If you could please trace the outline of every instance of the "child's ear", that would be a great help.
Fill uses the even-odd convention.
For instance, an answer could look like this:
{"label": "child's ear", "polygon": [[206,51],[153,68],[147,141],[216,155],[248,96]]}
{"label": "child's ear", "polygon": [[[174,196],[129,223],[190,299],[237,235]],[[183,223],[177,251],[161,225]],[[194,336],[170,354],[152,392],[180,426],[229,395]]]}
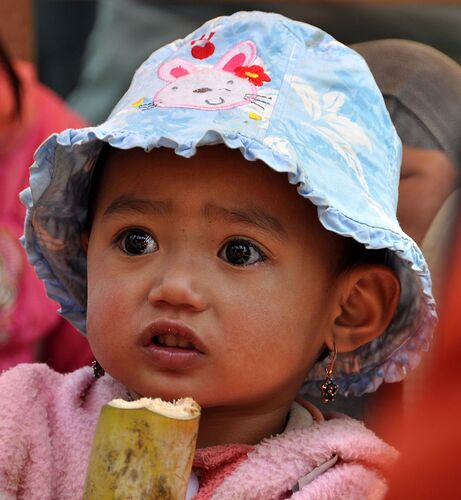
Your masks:
{"label": "child's ear", "polygon": [[333,347],[333,336],[338,352],[347,352],[352,351],[364,344],[369,342],[381,334],[387,328],[393,317],[400,299],[400,281],[393,270],[385,266],[377,264],[365,264],[352,268],[339,277],[335,291],[337,297],[331,332],[332,337],[326,339],[329,349]]}
{"label": "child's ear", "polygon": [[83,251],[85,255],[86,256],[87,256],[89,241],[89,232],[88,230],[84,230],[81,234],[80,236],[80,240]]}

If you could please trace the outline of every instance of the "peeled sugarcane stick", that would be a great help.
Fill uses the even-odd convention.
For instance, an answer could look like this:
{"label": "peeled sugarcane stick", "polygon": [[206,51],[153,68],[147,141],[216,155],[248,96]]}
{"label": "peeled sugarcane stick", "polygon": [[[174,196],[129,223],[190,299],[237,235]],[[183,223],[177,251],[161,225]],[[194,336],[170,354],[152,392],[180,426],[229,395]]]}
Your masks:
{"label": "peeled sugarcane stick", "polygon": [[142,398],[132,402],[116,398],[102,408],[95,434],[89,463],[84,491],[83,500],[146,500],[150,499],[181,500],[185,498],[195,450],[200,412],[200,407],[192,398],[185,398],[172,403],[165,402],[160,399]]}

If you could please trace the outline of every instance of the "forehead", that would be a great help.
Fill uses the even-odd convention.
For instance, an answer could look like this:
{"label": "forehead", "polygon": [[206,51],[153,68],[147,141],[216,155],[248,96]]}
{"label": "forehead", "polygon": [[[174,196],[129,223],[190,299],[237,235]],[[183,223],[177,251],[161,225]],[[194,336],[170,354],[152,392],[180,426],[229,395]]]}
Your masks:
{"label": "forehead", "polygon": [[232,210],[243,208],[256,211],[261,210],[280,221],[289,232],[303,232],[307,235],[333,234],[323,228],[318,219],[316,206],[299,195],[295,186],[290,184],[286,173],[276,172],[261,161],[247,161],[238,150],[232,150],[222,144],[198,148],[196,155],[190,158],[181,157],[168,148],[159,148],[147,153],[139,148],[128,150],[110,149],[96,177],[96,184],[93,188],[92,211],[94,215],[106,209],[118,197],[127,196],[164,202],[168,202],[177,214],[188,215],[195,212],[204,212],[205,205],[213,205]]}
{"label": "forehead", "polygon": [[230,149],[222,145],[198,148],[196,155],[190,158],[180,157],[169,148],[160,148],[147,153],[139,148],[127,150],[110,149],[99,176],[98,189],[98,198],[108,198],[128,193],[152,197],[167,197],[173,200],[181,200],[185,203],[195,198],[226,200],[234,200],[242,203],[250,201],[254,204],[272,205],[273,210],[308,211],[315,212],[311,203],[298,195],[295,186],[289,184],[287,174],[277,173],[261,161],[246,161],[239,151]]}

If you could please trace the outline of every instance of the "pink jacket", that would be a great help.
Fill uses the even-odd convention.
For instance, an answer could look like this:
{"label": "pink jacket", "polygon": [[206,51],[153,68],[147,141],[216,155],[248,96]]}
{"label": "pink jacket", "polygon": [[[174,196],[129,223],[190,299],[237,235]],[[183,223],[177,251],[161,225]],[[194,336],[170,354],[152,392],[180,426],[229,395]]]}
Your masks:
{"label": "pink jacket", "polygon": [[[362,423],[345,417],[314,421],[308,412],[300,419],[299,408],[293,410],[286,430],[281,434],[270,438],[253,447],[246,445],[229,445],[197,450],[194,466],[201,483],[196,499],[272,499],[287,498],[287,492],[296,485],[301,488],[290,498],[297,499],[379,499],[384,497],[386,489],[384,474],[395,461],[397,452],[364,427]],[[107,375],[97,380],[93,377],[91,369],[83,368],[66,375],[58,374],[45,365],[25,363],[0,375],[0,496],[1,500],[24,499],[57,499],[62,500],[81,499],[93,434],[101,406],[115,397],[126,397],[126,389]]]}
{"label": "pink jacket", "polygon": [[70,371],[92,361],[86,339],[76,334],[74,329],[56,313],[58,307],[56,303],[47,298],[43,284],[36,276],[33,268],[27,262],[26,256],[18,240],[23,232],[25,209],[19,200],[18,193],[28,185],[29,171],[35,149],[51,134],[66,128],[85,126],[84,120],[67,107],[59,97],[36,80],[33,65],[16,60],[15,69],[20,78],[22,86],[21,100],[22,108],[21,118],[12,121],[7,113],[12,107],[12,95],[7,86],[6,77],[0,71],[0,262],[0,371],[22,362],[36,361],[38,343],[46,337],[48,349],[44,357],[59,371]]}

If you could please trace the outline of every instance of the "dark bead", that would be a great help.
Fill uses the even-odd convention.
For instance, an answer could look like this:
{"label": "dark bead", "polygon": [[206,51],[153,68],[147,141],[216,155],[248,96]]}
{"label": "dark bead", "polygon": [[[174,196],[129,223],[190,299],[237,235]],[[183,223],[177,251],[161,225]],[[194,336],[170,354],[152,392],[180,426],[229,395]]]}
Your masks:
{"label": "dark bead", "polygon": [[328,403],[334,400],[338,390],[338,385],[334,383],[331,379],[328,378],[321,386],[321,397],[323,402]]}
{"label": "dark bead", "polygon": [[95,378],[99,378],[105,375],[105,371],[102,367],[97,360],[94,360],[91,365],[94,375]]}

